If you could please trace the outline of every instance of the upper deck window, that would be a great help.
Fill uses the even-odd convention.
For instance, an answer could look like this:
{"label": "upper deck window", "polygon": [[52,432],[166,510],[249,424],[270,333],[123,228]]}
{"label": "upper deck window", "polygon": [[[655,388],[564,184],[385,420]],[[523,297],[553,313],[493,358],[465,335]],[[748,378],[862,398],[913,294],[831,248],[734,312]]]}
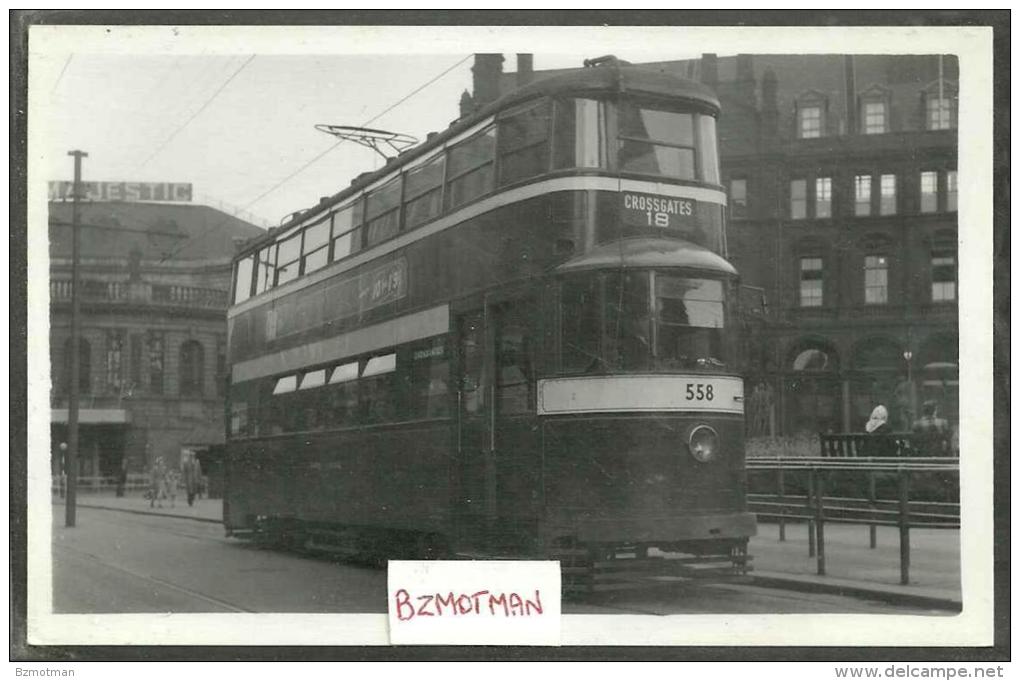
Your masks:
{"label": "upper deck window", "polygon": [[332,231],[332,261],[336,261],[360,250],[361,242],[360,236],[361,230],[357,228],[360,224],[363,202],[359,200],[354,204],[346,207],[334,214],[332,220],[333,224]]}
{"label": "upper deck window", "polygon": [[553,164],[555,168],[598,168],[606,166],[604,137],[605,123],[605,105],[597,100],[585,99],[556,100],[553,141]]}
{"label": "upper deck window", "polygon": [[442,210],[442,188],[445,165],[445,158],[441,155],[411,170],[405,176],[404,220],[406,228],[411,228],[423,223],[439,215]]}
{"label": "upper deck window", "polygon": [[494,152],[495,148],[495,128],[491,127],[474,137],[453,147],[448,154],[448,183],[446,199],[449,209],[468,202],[492,190]]}
{"label": "upper deck window", "polygon": [[297,277],[299,273],[299,261],[301,250],[301,242],[302,234],[299,232],[294,235],[279,243],[278,246],[276,275],[275,285],[279,286]]}
{"label": "upper deck window", "polygon": [[302,274],[308,274],[326,265],[328,261],[328,251],[330,236],[330,220],[326,218],[320,222],[305,229],[302,250]]}
{"label": "upper deck window", "polygon": [[698,115],[699,132],[698,155],[701,178],[704,182],[720,184],[718,153],[719,155],[716,132],[716,118],[706,115]]}
{"label": "upper deck window", "polygon": [[522,110],[512,112],[498,122],[499,169],[499,184],[506,184],[547,172],[549,167],[549,135],[551,120],[549,100],[542,100],[536,103],[532,103]]}
{"label": "upper deck window", "polygon": [[372,245],[380,242],[396,234],[399,230],[400,204],[402,187],[401,178],[397,177],[369,194],[366,200],[365,214],[367,226],[367,244]]}
{"label": "upper deck window", "polygon": [[254,264],[253,257],[249,256],[237,262],[236,270],[234,300],[234,304],[242,302],[250,297]]}
{"label": "upper deck window", "polygon": [[276,244],[272,244],[260,250],[257,257],[256,266],[255,295],[259,294],[273,287],[276,267]]}
{"label": "upper deck window", "polygon": [[692,180],[696,178],[695,163],[695,138],[694,115],[639,106],[632,102],[622,102],[618,107],[618,158],[621,169],[633,172]]}

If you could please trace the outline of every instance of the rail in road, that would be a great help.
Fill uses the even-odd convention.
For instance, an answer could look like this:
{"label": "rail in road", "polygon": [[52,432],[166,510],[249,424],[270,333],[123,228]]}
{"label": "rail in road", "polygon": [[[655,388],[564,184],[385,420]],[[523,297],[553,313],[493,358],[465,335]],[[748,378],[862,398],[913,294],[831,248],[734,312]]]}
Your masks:
{"label": "rail in road", "polygon": [[[350,562],[337,562],[319,557],[264,549],[225,537],[216,527],[179,518],[135,515],[85,507],[80,509],[78,526],[72,530],[63,529],[54,517],[54,609],[59,612],[132,612],[385,613],[386,571]],[[705,613],[933,613],[933,608],[898,605],[834,593],[806,593],[751,584],[685,584],[590,597],[564,602],[565,614],[651,614],[660,615]]]}
{"label": "rail in road", "polygon": [[[912,481],[936,474],[943,480],[949,479],[950,495],[958,488],[959,460],[955,457],[858,457],[838,458],[826,457],[766,458],[747,459],[748,472],[763,471],[775,473],[775,493],[753,493],[748,495],[749,508],[760,516],[779,522],[780,542],[785,540],[786,523],[791,520],[808,522],[809,555],[817,559],[817,574],[826,575],[825,528],[827,523],[867,524],[869,528],[869,548],[876,548],[877,526],[893,526],[899,529],[900,559],[900,584],[910,584],[910,528],[960,528],[960,510],[957,492],[956,501],[933,501],[929,499],[911,499]],[[834,496],[827,494],[827,486],[838,477],[845,488],[859,482],[867,486],[863,497]],[[879,498],[878,491],[880,481],[895,482],[896,499]],[[926,491],[933,492],[930,483]]]}

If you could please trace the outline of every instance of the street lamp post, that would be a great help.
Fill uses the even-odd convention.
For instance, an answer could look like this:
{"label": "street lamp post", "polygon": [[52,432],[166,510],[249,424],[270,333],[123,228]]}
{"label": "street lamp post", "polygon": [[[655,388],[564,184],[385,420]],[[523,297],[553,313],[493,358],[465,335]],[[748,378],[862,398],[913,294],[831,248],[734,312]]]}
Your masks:
{"label": "street lamp post", "polygon": [[65,467],[67,483],[65,506],[65,526],[74,527],[76,523],[76,501],[78,470],[79,439],[78,424],[79,419],[80,327],[80,296],[79,265],[80,235],[81,161],[88,154],[80,150],[68,151],[68,155],[74,157],[74,181],[72,215],[72,272],[71,295],[71,369],[68,412],[68,446]]}
{"label": "street lamp post", "polygon": [[911,419],[916,418],[917,411],[916,408],[916,399],[914,386],[912,378],[912,360],[913,354],[911,350],[907,349],[902,353],[906,363],[907,373],[908,396],[911,414]]}

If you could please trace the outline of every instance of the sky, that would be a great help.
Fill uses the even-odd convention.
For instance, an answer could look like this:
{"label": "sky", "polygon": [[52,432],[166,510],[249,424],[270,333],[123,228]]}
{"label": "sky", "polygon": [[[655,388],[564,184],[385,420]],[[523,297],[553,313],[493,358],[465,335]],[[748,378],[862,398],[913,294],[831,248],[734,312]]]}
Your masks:
{"label": "sky", "polygon": [[[192,183],[195,202],[224,207],[261,226],[276,226],[289,214],[315,204],[320,197],[337,193],[361,172],[378,168],[383,160],[373,151],[350,142],[341,143],[313,126],[323,123],[372,127],[408,134],[423,140],[429,131],[441,131],[457,118],[461,92],[471,90],[473,51],[495,51],[483,41],[459,46],[456,40],[436,40],[431,51],[400,53],[389,37],[366,36],[361,45],[351,40],[300,45],[298,54],[281,54],[287,47],[286,32],[269,39],[227,42],[196,37],[183,44],[161,44],[159,36],[144,42],[125,34],[117,50],[106,40],[91,38],[76,48],[73,41],[50,39],[36,53],[46,75],[31,92],[46,116],[46,132],[33,140],[44,149],[46,180],[72,180],[71,149],[84,149],[83,180]],[[535,51],[536,70],[582,66],[583,59],[611,52],[602,44],[561,53]],[[667,44],[664,48],[640,53],[642,60],[683,58],[691,55]],[[513,51],[505,53],[504,71],[517,70]],[[620,58],[630,58],[634,43],[618,44]],[[432,83],[386,113],[380,114],[434,78]]]}

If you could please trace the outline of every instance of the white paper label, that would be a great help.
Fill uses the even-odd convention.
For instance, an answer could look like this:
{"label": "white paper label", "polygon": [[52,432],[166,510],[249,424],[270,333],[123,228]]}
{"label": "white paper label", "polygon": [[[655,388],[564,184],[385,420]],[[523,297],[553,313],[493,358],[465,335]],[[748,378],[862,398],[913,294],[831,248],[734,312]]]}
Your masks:
{"label": "white paper label", "polygon": [[388,612],[390,641],[394,644],[499,645],[560,645],[561,592],[559,563],[552,561],[389,561],[388,566]]}

